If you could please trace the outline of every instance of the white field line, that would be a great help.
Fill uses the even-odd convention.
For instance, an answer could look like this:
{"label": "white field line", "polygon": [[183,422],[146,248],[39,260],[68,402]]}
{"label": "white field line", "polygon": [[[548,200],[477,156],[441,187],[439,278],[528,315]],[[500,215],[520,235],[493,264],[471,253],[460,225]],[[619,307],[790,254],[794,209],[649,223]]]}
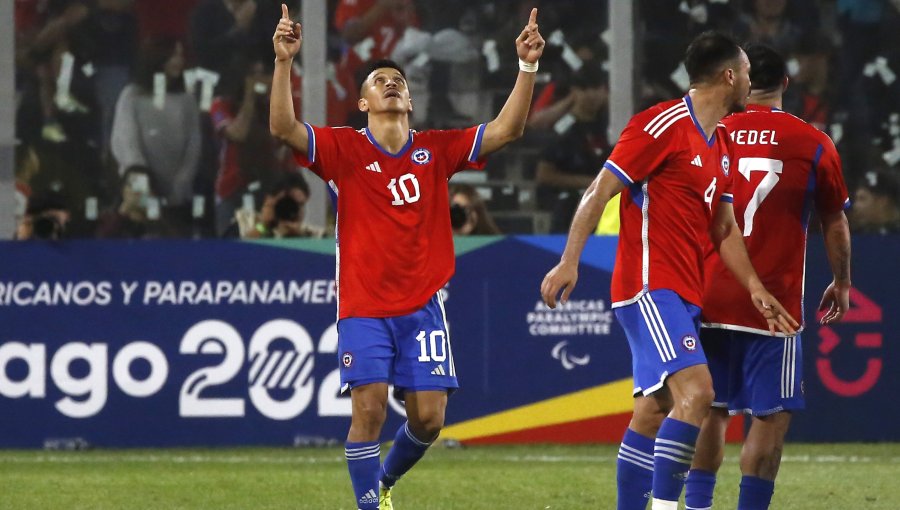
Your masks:
{"label": "white field line", "polygon": [[[821,455],[786,455],[782,457],[782,462],[795,463],[825,464],[834,463],[872,463],[877,462],[900,463],[900,457],[892,457],[876,458],[865,456]],[[510,462],[535,462],[554,463],[565,462],[600,463],[615,462],[616,458],[612,456],[564,456],[542,455],[527,455],[525,456],[501,456],[499,460]],[[738,463],[739,457],[725,457],[725,462]],[[490,457],[481,457],[485,459]]]}
{"label": "white field line", "polygon": [[[101,455],[74,453],[68,454],[22,455],[0,455],[0,464],[8,463],[31,464],[54,464],[147,463],[194,464],[275,464],[292,465],[345,463],[343,456],[325,457],[306,457],[299,455],[291,457],[273,456],[256,456],[166,455],[141,454],[129,455]],[[616,457],[608,455],[505,455],[497,456],[487,455],[476,452],[470,452],[469,460],[492,460],[515,463],[615,463]],[[781,462],[807,464],[900,463],[900,457],[878,457],[835,455],[785,455]],[[737,463],[738,457],[726,457],[725,462]]]}
{"label": "white field line", "polygon": [[76,464],[129,463],[160,463],[183,464],[323,464],[338,463],[346,461],[343,456],[310,458],[306,457],[238,456],[175,455],[98,455],[73,453],[69,455],[8,456],[0,455],[0,464],[7,463],[37,464],[44,463]]}

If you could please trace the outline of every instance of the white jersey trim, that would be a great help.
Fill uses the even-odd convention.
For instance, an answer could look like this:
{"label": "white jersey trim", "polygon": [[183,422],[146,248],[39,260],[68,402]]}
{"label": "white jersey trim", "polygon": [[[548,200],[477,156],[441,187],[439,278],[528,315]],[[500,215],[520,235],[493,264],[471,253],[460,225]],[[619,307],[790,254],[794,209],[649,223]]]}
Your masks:
{"label": "white jersey trim", "polygon": [[641,190],[643,195],[642,208],[642,229],[641,233],[642,247],[642,288],[645,290],[649,288],[649,261],[650,257],[649,250],[649,208],[650,200],[648,188],[649,177],[642,182]]}
{"label": "white jersey trim", "polygon": [[307,158],[309,161],[310,165],[314,164],[316,160],[316,143],[315,132],[312,126],[308,123],[304,122],[303,124],[307,130],[308,136],[308,143]]}
{"label": "white jersey trim", "polygon": [[664,122],[673,116],[688,110],[687,105],[682,98],[682,101],[670,107],[659,114],[644,127],[644,131],[652,135],[654,131],[658,129]]}
{"label": "white jersey trim", "polygon": [[[335,288],[336,310],[336,319],[340,321],[340,249],[338,219],[338,214],[335,210]],[[327,184],[331,188],[335,195],[339,197],[339,193],[337,185],[333,180],[329,180]],[[345,392],[342,388],[341,393]]]}
{"label": "white jersey trim", "polygon": [[643,297],[648,291],[647,289],[643,289],[633,297],[627,300],[615,302],[612,303],[611,308],[617,308],[630,305],[635,303]]}
{"label": "white jersey trim", "polygon": [[664,125],[660,128],[651,133],[654,138],[658,139],[660,135],[664,133],[669,127],[679,120],[683,118],[690,117],[690,110],[686,110],[682,113],[680,113],[669,120],[667,124]]}
{"label": "white jersey trim", "polygon": [[467,159],[468,162],[473,162],[477,161],[480,156],[482,140],[486,128],[486,124],[480,124],[478,127],[469,153]]}
{"label": "white jersey trim", "polygon": [[780,332],[773,334],[766,330],[743,326],[723,323],[713,323],[703,322],[700,327],[711,329],[721,329],[751,333],[767,336],[782,338],[786,338],[801,334],[804,328],[802,325],[794,335],[787,335]]}

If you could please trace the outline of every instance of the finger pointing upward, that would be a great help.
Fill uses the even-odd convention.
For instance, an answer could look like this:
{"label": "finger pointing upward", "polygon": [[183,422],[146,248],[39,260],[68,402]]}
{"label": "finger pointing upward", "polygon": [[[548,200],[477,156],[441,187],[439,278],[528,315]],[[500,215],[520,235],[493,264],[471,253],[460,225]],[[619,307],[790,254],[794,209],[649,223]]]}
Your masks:
{"label": "finger pointing upward", "polygon": [[538,10],[537,8],[533,8],[531,11],[529,20],[528,24],[531,25],[535,25],[536,23],[536,18]]}
{"label": "finger pointing upward", "polygon": [[282,9],[282,19],[290,19],[289,14],[288,8],[286,4],[282,3],[281,7]]}

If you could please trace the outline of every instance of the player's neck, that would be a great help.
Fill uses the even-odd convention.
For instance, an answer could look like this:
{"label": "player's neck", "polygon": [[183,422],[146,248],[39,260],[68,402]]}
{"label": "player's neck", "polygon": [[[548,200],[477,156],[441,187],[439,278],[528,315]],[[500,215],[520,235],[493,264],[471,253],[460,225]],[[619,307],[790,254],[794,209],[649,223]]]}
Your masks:
{"label": "player's neck", "polygon": [[729,113],[730,105],[715,89],[698,87],[690,89],[688,93],[690,97],[693,108],[693,114],[703,131],[708,136],[715,132],[718,122]]}
{"label": "player's neck", "polygon": [[370,114],[368,121],[368,130],[381,147],[392,153],[398,153],[406,144],[409,138],[409,124],[407,115],[386,115],[388,114],[374,115]]}
{"label": "player's neck", "polygon": [[783,99],[781,94],[776,92],[771,92],[767,93],[763,92],[751,92],[751,93],[747,100],[747,104],[751,104],[781,109],[783,109]]}

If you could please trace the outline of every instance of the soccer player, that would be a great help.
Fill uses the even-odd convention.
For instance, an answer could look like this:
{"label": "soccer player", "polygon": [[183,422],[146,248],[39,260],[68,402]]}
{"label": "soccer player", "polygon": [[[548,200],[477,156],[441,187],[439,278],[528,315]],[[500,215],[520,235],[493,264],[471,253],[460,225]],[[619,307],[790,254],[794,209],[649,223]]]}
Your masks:
{"label": "soccer player", "polygon": [[[359,109],[368,115],[368,126],[364,129],[316,127],[295,120],[289,81],[292,60],[301,47],[301,25],[290,20],[285,6],[273,38],[276,57],[272,91],[270,122],[272,133],[293,147],[297,161],[327,182],[337,199],[339,356],[342,388],[351,392],[352,418],[345,451],[358,509],[391,508],[390,491],[395,482],[419,460],[441,431],[448,394],[459,386],[440,291],[455,270],[447,179],[465,168],[483,168],[484,158],[522,135],[530,106],[538,63],[544,47],[533,8],[528,22],[516,40],[520,71],[507,102],[494,120],[465,130],[416,132],[409,129],[409,113],[413,107],[403,70],[391,61],[375,61],[360,88]],[[408,421],[396,433],[393,446],[380,467],[379,437],[386,415],[389,382],[404,396]]]}
{"label": "soccer player", "polygon": [[[782,111],[782,95],[788,84],[785,60],[777,53],[764,45],[748,46],[752,88],[745,113],[730,115],[723,122],[732,139],[736,171],[733,186],[734,210],[752,262],[764,284],[794,317],[802,317],[807,225],[813,206],[818,210],[833,278],[820,303],[823,325],[841,320],[849,305],[851,247],[848,222],[843,210],[849,203],[838,154],[829,137],[803,121]],[[707,257],[701,342],[708,358],[715,394],[714,407],[702,426],[686,488],[687,508],[702,509],[711,508],[715,475],[722,462],[724,436],[730,414],[747,413],[753,417],[742,450],[740,464],[742,475],[738,507],[742,510],[768,509],[792,412],[804,408],[801,336],[772,333],[757,315],[743,305],[749,297],[713,252]]]}
{"label": "soccer player", "polygon": [[560,290],[565,303],[576,284],[579,256],[610,198],[621,191],[619,243],[611,290],[614,311],[626,334],[633,358],[635,410],[619,450],[617,468],[619,510],[645,509],[652,484],[653,510],[675,509],[692,459],[699,428],[713,400],[712,383],[698,333],[703,284],[703,252],[710,240],[738,281],[749,293],[749,301],[759,310],[771,331],[792,332],[797,323],[764,287],[752,267],[733,215],[730,183],[734,169],[730,163],[728,135],[719,121],[729,113],[742,110],[750,88],[749,63],[744,52],[734,41],[719,33],[707,32],[698,36],[687,49],[685,64],[692,86],[684,97],[656,105],[632,117],[606,163],[585,194],[575,215],[561,262],[547,274],[540,289],[545,303],[554,309]]}

